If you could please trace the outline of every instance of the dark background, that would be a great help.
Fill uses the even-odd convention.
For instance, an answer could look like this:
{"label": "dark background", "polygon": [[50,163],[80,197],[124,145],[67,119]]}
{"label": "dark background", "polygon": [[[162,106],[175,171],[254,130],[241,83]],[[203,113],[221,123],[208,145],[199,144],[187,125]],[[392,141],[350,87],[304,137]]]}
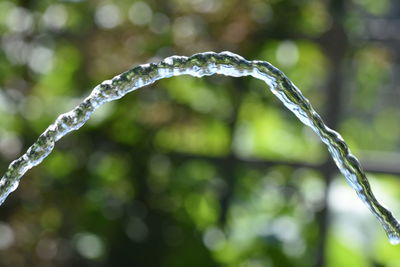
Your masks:
{"label": "dark background", "polygon": [[[179,77],[163,80],[102,107],[84,127],[61,140],[55,150],[43,163],[26,174],[19,187],[0,208],[0,266],[236,266],[240,267],[279,266],[391,266],[400,266],[400,248],[389,244],[381,227],[338,172],[325,148],[313,133],[302,125],[269,91],[264,83],[252,79],[215,76],[205,78]],[[315,0],[263,0],[78,1],[31,1],[0,1],[0,170],[5,171],[9,163],[23,153],[58,115],[71,109],[100,82],[141,63],[154,62],[171,55],[190,55],[197,52],[230,50],[247,58],[268,61],[284,71],[308,98],[330,127],[339,130],[367,171],[377,197],[400,216],[400,95],[399,82],[400,3],[394,0],[319,1]]]}

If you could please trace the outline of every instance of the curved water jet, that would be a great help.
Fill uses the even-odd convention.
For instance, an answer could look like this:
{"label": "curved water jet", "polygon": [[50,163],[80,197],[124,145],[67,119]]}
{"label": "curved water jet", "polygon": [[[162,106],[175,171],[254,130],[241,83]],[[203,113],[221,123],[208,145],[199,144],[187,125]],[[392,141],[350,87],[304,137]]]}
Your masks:
{"label": "curved water jet", "polygon": [[249,61],[238,55],[228,52],[217,53],[211,52],[206,52],[194,55],[190,57],[178,56],[169,57],[158,63],[145,64],[136,67],[96,86],[88,97],[72,110],[59,116],[39,137],[37,141],[28,149],[26,153],[9,165],[8,169],[0,181],[0,204],[2,204],[9,194],[16,189],[22,176],[31,168],[41,163],[52,151],[56,142],[68,133],[78,129],[86,122],[97,108],[107,102],[115,100],[134,90],[164,78],[182,75],[190,75],[196,77],[200,77],[218,74],[235,77],[252,76],[267,83],[275,96],[306,125],[310,127],[327,146],[330,153],[339,169],[356,192],[359,197],[379,220],[387,234],[391,243],[396,244],[400,243],[400,225],[392,213],[378,202],[371,190],[369,182],[357,158],[352,154],[340,134],[327,127],[319,115],[300,91],[282,72],[267,62],[261,61]]}

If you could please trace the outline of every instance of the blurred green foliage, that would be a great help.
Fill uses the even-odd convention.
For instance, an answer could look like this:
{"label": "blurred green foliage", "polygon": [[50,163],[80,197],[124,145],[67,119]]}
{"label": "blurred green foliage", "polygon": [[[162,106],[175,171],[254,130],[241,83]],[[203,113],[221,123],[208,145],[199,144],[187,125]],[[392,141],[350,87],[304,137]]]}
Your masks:
{"label": "blurred green foliage", "polygon": [[[42,164],[29,172],[19,187],[0,208],[0,266],[230,266],[234,267],[283,266],[400,266],[398,247],[390,246],[377,222],[340,177],[327,189],[325,167],[329,159],[322,143],[275,99],[262,82],[251,79],[177,77],[161,81],[102,107],[84,127],[60,141],[55,150]],[[21,154],[58,115],[72,108],[97,84],[137,64],[155,61],[174,54],[187,55],[208,50],[218,51],[229,50],[251,59],[266,60],[283,70],[323,115],[329,113],[327,107],[336,105],[341,117],[337,127],[356,154],[378,165],[397,166],[400,159],[400,115],[398,77],[399,53],[391,40],[398,35],[390,20],[384,24],[379,22],[399,15],[400,5],[395,1],[355,0],[351,1],[283,0],[151,0],[147,1],[113,0],[17,1],[5,0],[0,3],[0,165],[3,171],[9,162]],[[374,174],[373,184],[384,201],[399,215],[400,175]],[[330,73],[341,73],[342,94],[339,98],[342,104],[333,103],[328,93]],[[344,54],[337,56],[340,45],[335,26],[343,30],[347,43]],[[328,203],[327,232],[322,231],[320,214],[324,207],[324,200]],[[341,56],[339,68],[334,61]],[[327,246],[321,252],[321,242]]]}

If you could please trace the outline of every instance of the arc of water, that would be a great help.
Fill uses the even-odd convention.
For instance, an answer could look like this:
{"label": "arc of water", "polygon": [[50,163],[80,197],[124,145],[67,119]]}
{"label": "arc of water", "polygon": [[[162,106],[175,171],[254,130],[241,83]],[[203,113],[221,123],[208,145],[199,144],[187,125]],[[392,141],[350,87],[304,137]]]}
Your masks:
{"label": "arc of water", "polygon": [[369,182],[356,157],[352,155],[347,145],[339,134],[326,126],[321,118],[297,87],[279,70],[267,62],[261,61],[249,61],[238,55],[228,52],[217,53],[211,52],[207,52],[194,55],[190,57],[178,56],[169,57],[158,63],[140,65],[96,86],[88,97],[72,110],[59,116],[39,137],[35,143],[29,148],[25,154],[11,163],[4,175],[0,180],[0,206],[10,193],[16,189],[22,176],[31,168],[41,163],[52,151],[56,142],[70,132],[79,129],[90,117],[95,110],[103,104],[120,98],[132,91],[164,78],[182,75],[190,75],[196,77],[200,77],[218,74],[235,77],[252,76],[266,82],[273,94],[306,125],[310,127],[327,146],[329,151],[337,166],[361,199],[378,219],[386,232],[392,245],[400,243],[400,225],[391,212],[379,203],[371,190]]}

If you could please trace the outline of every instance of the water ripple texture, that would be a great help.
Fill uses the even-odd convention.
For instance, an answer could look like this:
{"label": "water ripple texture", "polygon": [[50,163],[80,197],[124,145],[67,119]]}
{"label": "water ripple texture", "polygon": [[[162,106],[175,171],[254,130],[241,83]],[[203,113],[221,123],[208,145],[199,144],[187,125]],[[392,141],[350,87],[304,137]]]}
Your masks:
{"label": "water ripple texture", "polygon": [[103,104],[120,98],[132,91],[164,78],[182,75],[188,75],[196,77],[208,76],[218,74],[235,77],[252,76],[266,82],[273,94],[291,111],[298,117],[300,121],[311,128],[326,145],[337,166],[359,197],[378,219],[386,232],[392,245],[400,243],[400,225],[391,212],[381,205],[374,196],[367,178],[357,158],[352,154],[342,137],[336,132],[326,126],[318,113],[314,110],[309,101],[305,98],[297,87],[279,70],[266,61],[249,61],[238,55],[228,52],[215,53],[211,52],[204,52],[189,57],[179,56],[169,57],[158,63],[154,63],[137,66],[109,80],[103,82],[94,88],[90,95],[72,110],[59,116],[39,137],[35,143],[19,158],[13,161],[4,175],[0,180],[0,205],[4,202],[8,195],[16,189],[22,176],[31,168],[41,163],[52,151],[57,141],[70,132],[78,129],[85,124],[95,110]]}

